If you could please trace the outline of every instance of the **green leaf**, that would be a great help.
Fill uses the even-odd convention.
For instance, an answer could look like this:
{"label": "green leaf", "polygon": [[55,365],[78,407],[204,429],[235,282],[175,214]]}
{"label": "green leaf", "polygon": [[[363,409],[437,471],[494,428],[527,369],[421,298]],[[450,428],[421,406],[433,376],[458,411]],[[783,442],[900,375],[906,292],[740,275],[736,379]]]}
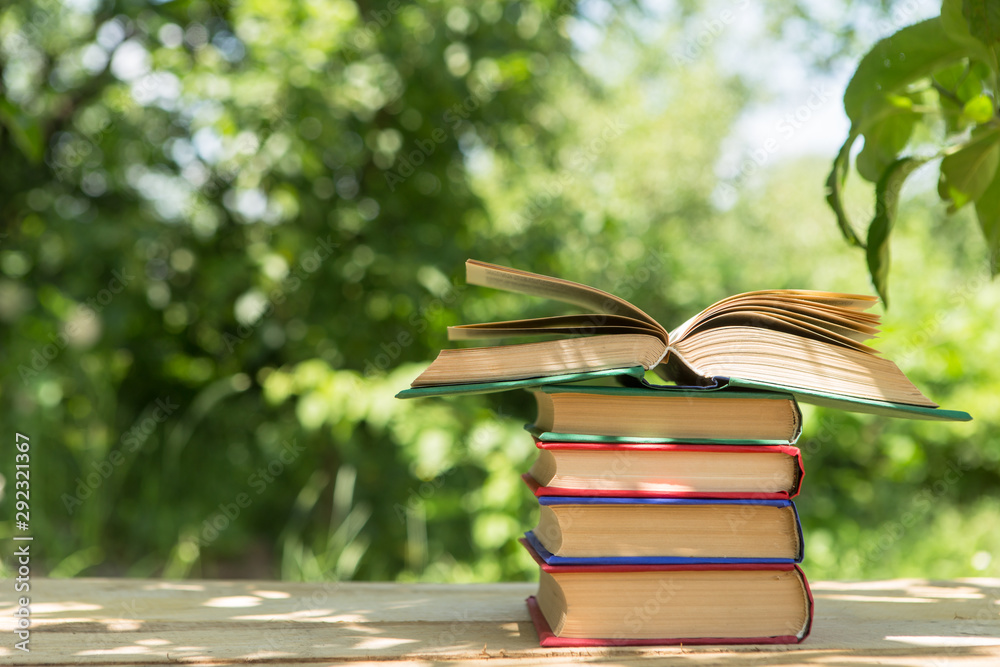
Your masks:
{"label": "green leaf", "polygon": [[0,126],[6,126],[14,142],[21,151],[32,163],[37,164],[42,160],[45,148],[43,134],[38,120],[21,113],[19,109],[7,99],[0,97]]}
{"label": "green leaf", "polygon": [[964,45],[970,50],[970,54],[981,60],[989,60],[991,56],[990,51],[985,44],[974,36],[970,30],[970,25],[963,12],[963,0],[943,0],[940,18],[944,31],[952,41]]}
{"label": "green leaf", "polygon": [[848,137],[835,158],[831,171],[826,182],[826,199],[834,213],[840,230],[847,242],[855,246],[865,247],[863,242],[856,234],[843,206],[842,189],[846,178],[849,162],[850,150],[858,135],[853,126]]}
{"label": "green leaf", "polygon": [[969,46],[952,40],[944,30],[940,18],[933,18],[905,28],[882,40],[862,59],[846,90],[844,97],[845,110],[852,123],[859,126],[864,123],[866,118],[879,115],[890,102],[886,96],[899,92],[908,85],[941,69],[968,55],[971,50]]}
{"label": "green leaf", "polygon": [[1000,129],[993,126],[977,133],[973,133],[973,138],[965,145],[949,154],[942,160],[938,191],[941,198],[951,202],[948,212],[954,212],[970,201],[978,199],[986,190],[993,179],[1000,161]]}
{"label": "green leaf", "polygon": [[983,79],[989,76],[989,69],[983,65],[979,67],[970,67],[967,76],[964,77],[955,90],[956,95],[963,103],[967,103],[971,100],[983,94]]}
{"label": "green leaf", "polygon": [[966,62],[959,61],[934,73],[933,78],[936,83],[947,90],[955,92],[960,83],[968,76],[968,66]]}
{"label": "green leaf", "polygon": [[912,133],[914,125],[920,115],[905,111],[890,115],[872,125],[864,134],[865,141],[863,149],[857,158],[856,163],[859,174],[870,182],[877,182],[888,166],[895,160],[906,145]]}
{"label": "green leaf", "polygon": [[963,113],[969,118],[977,123],[985,123],[990,120],[994,114],[993,102],[991,98],[984,94],[980,94],[967,102],[963,108]]}
{"label": "green leaf", "polygon": [[[988,114],[992,116],[992,103],[988,95],[985,102],[979,100],[966,110],[968,104],[977,98],[984,96],[985,83],[991,76],[991,71],[988,66],[981,62],[971,61],[964,65],[964,74],[953,91],[957,100],[949,100],[953,103],[946,106],[943,102],[946,98],[942,96],[942,108],[948,134],[958,134],[965,131],[968,126],[975,122],[968,112],[972,112],[977,118],[988,118],[985,106],[990,106]],[[957,113],[954,107],[955,103],[959,105]]]}
{"label": "green leaf", "polygon": [[987,243],[987,247],[990,257],[990,263],[991,275],[996,276],[1000,270],[1000,169],[997,169],[992,180],[986,189],[976,201],[975,206],[977,217]]}
{"label": "green leaf", "polygon": [[950,66],[935,72],[932,76],[934,86],[938,95],[938,102],[943,118],[947,135],[953,135],[962,133],[970,123],[970,119],[961,112],[965,102],[979,94],[982,90],[976,90],[974,94],[962,98],[962,88],[969,88],[970,81],[979,86],[979,80],[972,75],[969,61],[963,59]]}
{"label": "green leaf", "polygon": [[962,0],[962,13],[967,22],[970,34],[987,46],[1000,44],[1000,4],[995,0]]}
{"label": "green leaf", "polygon": [[940,17],[909,26],[882,40],[861,60],[844,94],[844,108],[851,121],[851,132],[838,154],[826,183],[826,199],[835,214],[839,228],[847,241],[853,245],[865,247],[865,243],[855,233],[843,205],[842,192],[848,171],[850,151],[857,136],[866,135],[866,150],[863,157],[859,157],[859,169],[869,181],[902,150],[912,131],[912,123],[906,119],[886,120],[901,111],[899,101],[906,98],[900,95],[908,85],[955,64],[977,50],[971,37],[962,42],[953,40],[947,35]]}
{"label": "green leaf", "polygon": [[868,229],[867,252],[867,262],[872,282],[887,308],[888,304],[887,282],[890,262],[889,238],[894,224],[898,207],[899,195],[906,178],[918,167],[928,160],[921,158],[903,158],[890,163],[876,184],[876,211]]}

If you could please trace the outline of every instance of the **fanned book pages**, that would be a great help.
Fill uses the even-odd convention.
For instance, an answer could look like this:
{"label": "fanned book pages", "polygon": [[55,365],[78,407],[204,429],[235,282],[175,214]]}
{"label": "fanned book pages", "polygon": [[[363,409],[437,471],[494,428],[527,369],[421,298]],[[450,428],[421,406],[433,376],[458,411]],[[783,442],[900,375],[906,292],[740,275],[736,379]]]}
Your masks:
{"label": "fanned book pages", "polygon": [[878,333],[879,315],[866,312],[878,300],[871,296],[807,290],[763,290],[736,295],[717,302],[670,331],[633,304],[601,290],[570,281],[468,259],[466,265],[467,283],[565,302],[593,313],[465,325],[448,328],[451,341],[514,339],[528,337],[557,337],[546,341],[446,349],[398,396],[402,398],[500,390],[609,375],[632,376],[641,383],[644,370],[652,370],[666,382],[709,389],[726,387],[784,391],[804,401],[851,410],[914,418],[966,421],[972,418],[965,412],[942,409],[922,394],[893,362],[878,355],[868,343]]}

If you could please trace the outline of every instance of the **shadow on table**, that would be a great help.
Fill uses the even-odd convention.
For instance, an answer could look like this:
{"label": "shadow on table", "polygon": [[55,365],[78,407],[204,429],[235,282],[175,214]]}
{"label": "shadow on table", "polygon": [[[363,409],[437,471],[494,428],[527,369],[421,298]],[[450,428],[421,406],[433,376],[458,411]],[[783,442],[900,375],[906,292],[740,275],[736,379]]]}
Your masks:
{"label": "shadow on table", "polygon": [[[690,664],[754,664],[787,665],[813,661],[828,665],[870,664],[865,655],[888,665],[1000,664],[1000,579],[973,579],[948,582],[915,580],[851,583],[832,582],[814,585],[816,612],[812,636],[801,645],[775,646],[540,649],[523,600],[534,589],[532,584],[452,585],[411,585],[391,583],[301,584],[282,582],[168,582],[116,580],[46,580],[46,587],[37,586],[32,607],[33,657],[55,665],[47,645],[73,662],[173,661],[280,662],[406,658],[413,660],[516,658],[542,661],[573,656],[574,662],[611,659],[617,663],[656,656],[666,665],[683,659]],[[14,602],[6,592],[0,600],[0,630],[5,630]]]}

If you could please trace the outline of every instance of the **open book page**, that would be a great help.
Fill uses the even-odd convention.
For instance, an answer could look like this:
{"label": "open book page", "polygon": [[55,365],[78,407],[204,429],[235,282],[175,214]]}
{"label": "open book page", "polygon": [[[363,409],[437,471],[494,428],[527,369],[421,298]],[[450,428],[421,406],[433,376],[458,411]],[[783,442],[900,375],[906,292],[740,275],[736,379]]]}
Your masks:
{"label": "open book page", "polygon": [[715,316],[693,328],[684,336],[674,340],[676,342],[692,337],[714,328],[740,326],[749,326],[786,332],[836,345],[846,347],[870,354],[877,354],[876,350],[860,341],[872,338],[859,332],[850,332],[852,335],[846,335],[837,328],[818,320],[798,319],[780,311],[770,312],[762,309],[750,312],[723,313]]}
{"label": "open book page", "polygon": [[645,321],[623,316],[602,313],[592,315],[588,314],[537,318],[455,326],[448,328],[448,338],[453,341],[561,334],[562,335],[592,335],[626,333],[634,333],[652,335],[667,343],[667,335],[663,329],[652,325]]}
{"label": "open book page", "polygon": [[[731,313],[725,313],[720,316],[731,315],[739,317],[759,313],[796,323],[797,325],[839,335],[862,344],[878,335],[879,329],[871,325],[847,321],[820,311],[782,307],[773,307],[769,305],[755,306],[754,311],[735,311]],[[697,326],[694,330],[715,326],[714,322],[720,317],[716,316]]]}
{"label": "open book page", "polygon": [[[743,313],[748,322],[752,324],[753,316],[763,308],[780,310],[785,317],[820,326],[862,343],[878,332],[879,315],[861,312],[875,302],[874,297],[867,296],[802,290],[767,290],[747,293],[725,299],[707,308],[670,332],[670,341],[676,341],[682,339],[715,317],[730,313]],[[848,329],[858,333],[860,338],[843,330]]]}
{"label": "open book page", "polygon": [[824,307],[838,308],[861,312],[873,306],[879,300],[875,296],[813,290],[791,289],[771,289],[769,290],[761,290],[737,294],[719,301],[710,308],[727,304],[736,301],[741,301],[749,298],[764,297],[762,298],[773,297],[783,299],[794,299],[808,301]]}
{"label": "open book page", "polygon": [[532,343],[442,350],[428,368],[411,383],[412,387],[446,384],[459,384],[492,382],[612,369],[628,369],[640,366],[647,369],[653,368],[666,353],[666,346],[660,338],[645,333],[639,334],[627,334],[584,336]]}
{"label": "open book page", "polygon": [[857,398],[930,407],[937,407],[912,384],[892,361],[845,346],[838,346],[806,336],[752,326],[735,326],[709,329],[671,344],[671,357],[675,362],[681,360],[695,372],[706,377],[732,377]]}
{"label": "open book page", "polygon": [[609,293],[578,283],[469,259],[466,263],[467,283],[522,294],[547,298],[582,307],[595,312],[602,312],[627,316],[647,322],[660,329],[666,331],[659,323],[640,309],[626,301]]}
{"label": "open book page", "polygon": [[722,304],[716,304],[703,311],[698,317],[707,319],[719,313],[730,312],[752,311],[762,308],[770,308],[805,317],[810,317],[858,330],[866,330],[872,333],[876,332],[880,319],[879,315],[794,297],[784,297],[780,295],[748,297]]}

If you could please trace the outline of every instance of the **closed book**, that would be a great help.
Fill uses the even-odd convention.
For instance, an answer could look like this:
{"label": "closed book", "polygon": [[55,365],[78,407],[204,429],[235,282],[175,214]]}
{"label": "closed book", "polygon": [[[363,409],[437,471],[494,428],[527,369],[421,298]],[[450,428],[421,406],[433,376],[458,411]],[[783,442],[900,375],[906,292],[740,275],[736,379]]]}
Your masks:
{"label": "closed book", "polygon": [[536,496],[632,497],[743,498],[787,499],[799,494],[804,473],[800,449],[787,445],[765,445],[761,446],[690,444],[553,442],[535,440],[539,455],[531,469],[521,477]]}
{"label": "closed book", "polygon": [[526,536],[547,563],[589,565],[600,564],[757,563],[799,563],[803,556],[803,541],[800,522],[794,504],[787,500],[595,497],[559,497],[543,496],[538,498],[540,505],[538,525]]}
{"label": "closed book", "polygon": [[546,385],[531,391],[537,402],[537,418],[528,429],[536,439],[543,441],[591,442],[743,444],[794,444],[801,432],[801,414],[794,398],[789,394],[740,390],[700,391],[655,391],[647,388],[613,387],[581,385]]}
{"label": "closed book", "polygon": [[749,564],[621,565],[593,566],[551,565],[542,560],[526,541],[521,542],[540,566],[539,592],[526,601],[542,647],[624,646],[629,645],[775,644],[799,643],[809,635],[813,612],[813,599],[805,576],[796,564]]}

